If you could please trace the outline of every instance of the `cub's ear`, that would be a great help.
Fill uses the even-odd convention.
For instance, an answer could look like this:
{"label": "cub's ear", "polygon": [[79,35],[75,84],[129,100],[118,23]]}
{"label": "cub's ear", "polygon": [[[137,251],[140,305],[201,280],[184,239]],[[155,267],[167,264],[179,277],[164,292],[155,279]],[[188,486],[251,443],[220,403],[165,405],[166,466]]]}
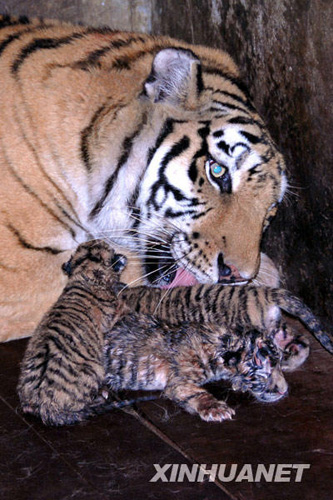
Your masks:
{"label": "cub's ear", "polygon": [[63,272],[70,277],[72,273],[73,269],[72,268],[72,257],[71,259],[63,264],[62,267]]}
{"label": "cub's ear", "polygon": [[154,103],[164,101],[174,105],[182,105],[189,109],[195,109],[198,104],[198,99],[203,88],[202,72],[200,61],[194,53],[189,50],[178,48],[167,48],[158,52],[154,58],[151,73],[145,83],[145,93]]}

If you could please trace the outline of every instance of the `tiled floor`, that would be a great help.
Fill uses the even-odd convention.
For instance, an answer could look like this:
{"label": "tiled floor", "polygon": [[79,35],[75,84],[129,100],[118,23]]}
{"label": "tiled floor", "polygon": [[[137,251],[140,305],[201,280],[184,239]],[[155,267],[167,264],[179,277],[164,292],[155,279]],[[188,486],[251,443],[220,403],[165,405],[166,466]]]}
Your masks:
{"label": "tiled floor", "polygon": [[[142,404],[133,410],[116,411],[76,426],[56,429],[44,427],[39,421],[21,415],[15,390],[19,369],[19,363],[27,341],[18,341],[0,345],[0,496],[1,500],[130,499],[181,499],[298,500],[331,500],[333,496],[333,358],[313,340],[310,358],[301,369],[286,376],[290,386],[290,396],[276,404],[259,404],[249,397],[222,391],[236,411],[236,419],[222,424],[205,423],[195,416],[188,415],[168,401],[160,400]],[[236,479],[245,464],[251,464],[242,481],[216,481],[149,482],[156,473],[155,463],[166,469],[165,477],[170,479],[171,469],[165,464],[186,464],[191,468],[193,463],[227,465],[226,473],[230,472],[230,464],[237,464]],[[256,472],[257,464],[285,464],[284,482],[250,481],[252,472]],[[310,464],[310,469],[304,469],[302,481],[295,483],[296,469],[291,469],[290,464]],[[221,392],[220,387],[212,387],[213,391]]]}

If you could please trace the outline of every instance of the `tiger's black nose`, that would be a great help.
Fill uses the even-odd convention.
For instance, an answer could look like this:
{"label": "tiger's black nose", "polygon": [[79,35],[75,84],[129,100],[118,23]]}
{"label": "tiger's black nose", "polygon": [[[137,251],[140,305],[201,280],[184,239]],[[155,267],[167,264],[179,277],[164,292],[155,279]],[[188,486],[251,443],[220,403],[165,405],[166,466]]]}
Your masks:
{"label": "tiger's black nose", "polygon": [[221,252],[218,256],[218,267],[219,279],[219,283],[224,278],[230,276],[232,272],[230,267],[228,266],[224,263],[223,255]]}

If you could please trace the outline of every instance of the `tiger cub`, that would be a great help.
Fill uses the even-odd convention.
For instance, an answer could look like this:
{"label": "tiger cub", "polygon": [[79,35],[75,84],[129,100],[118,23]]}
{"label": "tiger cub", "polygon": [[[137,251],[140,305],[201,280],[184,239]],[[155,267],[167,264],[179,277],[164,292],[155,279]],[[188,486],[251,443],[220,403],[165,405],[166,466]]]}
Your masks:
{"label": "tiger cub", "polygon": [[235,412],[225,401],[218,400],[202,386],[207,383],[226,379],[231,383],[233,390],[248,391],[258,400],[264,402],[275,402],[287,394],[288,386],[283,374],[281,366],[282,354],[273,341],[256,330],[246,331],[236,331],[220,325],[209,323],[205,324],[185,323],[177,327],[169,325],[149,315],[137,314],[130,314],[118,322],[106,335],[104,348],[106,377],[104,382],[113,390],[162,390],[164,396],[175,402],[190,413],[199,415],[205,421],[220,421],[232,419]]}
{"label": "tiger cub", "polygon": [[[113,389],[163,389],[165,395],[178,402],[187,410],[199,413],[202,418],[220,420],[232,417],[233,411],[215,400],[200,387],[209,380],[230,379],[235,389],[248,390],[261,400],[277,400],[286,393],[287,387],[282,373],[284,352],[293,344],[282,325],[271,327],[268,336],[263,320],[259,327],[254,310],[263,317],[268,302],[248,304],[241,300],[238,311],[233,300],[230,319],[225,315],[219,326],[209,318],[209,322],[188,322],[196,319],[195,302],[183,302],[182,297],[189,298],[188,289],[180,288],[176,291],[179,304],[169,300],[169,324],[147,314],[135,313],[119,319],[132,308],[153,311],[161,298],[157,289],[122,290],[117,276],[124,264],[122,257],[118,256],[103,242],[92,242],[81,246],[65,268],[69,276],[68,284],[59,300],[42,321],[31,340],[24,358],[18,388],[23,410],[40,416],[45,423],[57,425],[73,423],[96,413],[99,389],[104,381]],[[217,302],[213,297],[214,286],[211,295],[204,295],[202,313],[217,312]],[[177,327],[169,325],[173,321],[184,322],[176,313],[180,304],[187,310],[186,322]],[[168,311],[162,300],[163,306],[155,311],[162,316]],[[227,288],[215,287],[221,305],[220,291]],[[254,290],[249,286],[249,298]],[[312,314],[308,321],[315,320]],[[249,327],[251,317],[254,324]]]}
{"label": "tiger cub", "polygon": [[[293,296],[289,291],[279,288],[259,287],[252,285],[237,287],[218,285],[196,285],[191,287],[177,287],[166,291],[162,289],[154,289],[147,287],[128,288],[121,292],[122,299],[133,311],[145,314],[152,314],[162,320],[174,325],[189,321],[199,324],[206,323],[218,323],[235,330],[241,326],[244,330],[255,329],[269,335],[277,335],[283,345],[290,340],[290,333],[281,317],[281,310],[299,319],[329,353],[333,354],[333,345],[332,336],[324,332],[319,320],[315,317],[311,310],[297,297]],[[301,342],[306,342],[302,335]]]}
{"label": "tiger cub", "polygon": [[[75,420],[74,414],[82,409],[97,395],[104,379],[103,355],[104,335],[113,325],[122,313],[123,304],[118,301],[117,296],[119,276],[125,265],[125,258],[121,255],[116,254],[104,243],[93,241],[80,246],[69,262],[62,267],[69,277],[68,283],[59,299],[41,321],[29,343],[24,357],[18,390],[24,412],[39,414],[44,422],[55,423],[68,423]],[[73,419],[62,420],[62,416],[68,410],[72,411]]]}

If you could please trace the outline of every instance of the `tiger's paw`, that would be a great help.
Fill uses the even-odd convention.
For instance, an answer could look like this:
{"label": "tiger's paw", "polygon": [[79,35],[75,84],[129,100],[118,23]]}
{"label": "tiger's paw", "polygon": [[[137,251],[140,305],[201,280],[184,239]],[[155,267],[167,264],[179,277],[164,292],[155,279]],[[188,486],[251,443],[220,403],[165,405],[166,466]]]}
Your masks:
{"label": "tiger's paw", "polygon": [[214,398],[203,398],[203,401],[200,401],[198,406],[197,411],[202,420],[209,422],[221,422],[225,420],[231,420],[234,414],[235,416],[235,411],[231,408],[223,401],[219,401]]}

